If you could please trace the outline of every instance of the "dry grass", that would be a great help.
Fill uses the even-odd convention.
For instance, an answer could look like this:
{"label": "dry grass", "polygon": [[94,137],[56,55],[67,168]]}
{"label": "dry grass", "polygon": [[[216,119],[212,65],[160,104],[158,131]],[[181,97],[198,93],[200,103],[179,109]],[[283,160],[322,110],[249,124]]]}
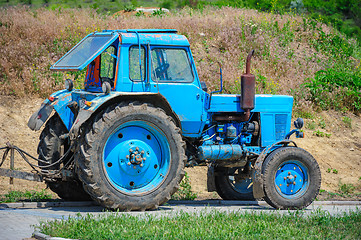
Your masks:
{"label": "dry grass", "polygon": [[[267,13],[260,13],[254,10],[227,8],[217,9],[207,8],[202,11],[194,10],[188,8],[166,16],[156,17],[119,16],[115,18],[98,14],[93,10],[89,9],[73,10],[69,9],[52,11],[42,8],[35,10],[23,7],[0,9],[0,93],[21,96],[29,94],[35,94],[45,96],[62,86],[63,79],[67,77],[65,74],[49,72],[49,67],[78,41],[90,32],[103,29],[150,28],[175,28],[189,39],[200,79],[207,82],[211,89],[218,89],[217,60],[222,63],[226,92],[239,92],[238,80],[245,69],[245,59],[251,48],[256,50],[255,57],[252,64],[253,73],[258,77],[258,92],[289,94],[289,89],[296,89],[308,77],[312,77],[316,71],[325,68],[329,59],[325,56],[320,55],[310,44],[310,39],[317,37],[317,30],[310,30],[300,16],[278,15]],[[332,31],[325,26],[318,25],[326,32]]]}

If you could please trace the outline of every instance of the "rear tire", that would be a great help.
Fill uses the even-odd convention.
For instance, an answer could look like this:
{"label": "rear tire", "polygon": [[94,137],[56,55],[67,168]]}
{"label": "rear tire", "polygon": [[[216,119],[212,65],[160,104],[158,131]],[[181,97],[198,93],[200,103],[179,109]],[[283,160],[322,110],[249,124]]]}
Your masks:
{"label": "rear tire", "polygon": [[263,164],[263,168],[265,201],[276,209],[302,209],[311,204],[318,195],[321,183],[321,174],[319,166],[317,162],[312,155],[303,149],[295,147],[282,147],[274,151],[268,156]]}
{"label": "rear tire", "polygon": [[242,200],[251,201],[255,200],[253,196],[253,192],[252,179],[251,177],[242,176],[241,169],[238,169],[239,173],[235,175],[234,174],[237,170],[237,168],[226,168],[223,170],[215,170],[215,180],[216,190],[222,199],[227,200]]}
{"label": "rear tire", "polygon": [[[53,163],[61,157],[62,153],[62,147],[66,152],[68,145],[59,137],[67,133],[67,130],[63,124],[58,114],[54,114],[48,121],[45,126],[40,136],[40,140],[38,148],[39,159],[44,160],[49,164]],[[85,192],[83,188],[81,183],[76,179],[72,181],[62,181],[58,180],[54,181],[45,181],[48,187],[54,192],[61,198],[65,200],[72,201],[86,201],[91,200],[90,196]],[[60,164],[58,164],[44,169],[46,170],[55,170],[60,169]],[[46,164],[39,162],[40,167]],[[70,157],[69,155],[68,161]]]}
{"label": "rear tire", "polygon": [[78,174],[87,192],[101,205],[107,208],[125,210],[125,211],[154,209],[169,200],[174,192],[179,188],[179,184],[184,175],[184,164],[186,160],[185,151],[185,144],[180,135],[180,130],[174,123],[172,118],[166,115],[163,110],[144,104],[132,103],[128,105],[112,106],[106,109],[103,115],[99,115],[85,130],[84,139],[81,143],[79,154],[76,162]]}

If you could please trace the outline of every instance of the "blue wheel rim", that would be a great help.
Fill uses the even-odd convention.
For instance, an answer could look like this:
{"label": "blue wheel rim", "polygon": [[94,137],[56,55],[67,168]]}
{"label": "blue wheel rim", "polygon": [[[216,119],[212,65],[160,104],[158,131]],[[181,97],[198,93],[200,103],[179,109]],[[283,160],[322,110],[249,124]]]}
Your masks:
{"label": "blue wheel rim", "polygon": [[234,176],[228,176],[229,181],[234,190],[242,194],[246,194],[254,192],[253,191],[252,178],[238,178]]}
{"label": "blue wheel rim", "polygon": [[139,195],[151,192],[158,188],[164,180],[169,172],[171,156],[169,144],[165,135],[157,126],[145,121],[138,120],[127,122],[118,127],[109,137],[103,149],[103,165],[108,181],[112,184],[114,188],[123,193],[130,195]]}
{"label": "blue wheel rim", "polygon": [[309,186],[309,170],[304,164],[299,161],[295,160],[291,160],[282,163],[279,167],[275,175],[274,183],[277,191],[282,197],[289,199],[294,199],[299,197],[303,195],[307,190]]}
{"label": "blue wheel rim", "polygon": [[239,180],[236,179],[232,176],[229,177],[229,178],[232,185],[235,191],[239,192],[240,193],[245,194],[252,193],[253,191],[253,186],[251,185],[252,181],[252,179],[250,178]]}

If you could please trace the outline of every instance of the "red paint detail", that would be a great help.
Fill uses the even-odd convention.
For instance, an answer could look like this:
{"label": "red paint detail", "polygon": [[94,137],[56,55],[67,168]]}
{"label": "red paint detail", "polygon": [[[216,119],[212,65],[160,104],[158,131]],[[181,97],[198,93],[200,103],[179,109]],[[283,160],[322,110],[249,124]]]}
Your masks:
{"label": "red paint detail", "polygon": [[51,96],[48,98],[52,103],[55,99],[55,97]]}
{"label": "red paint detail", "polygon": [[42,114],[39,114],[37,117],[39,120],[42,116]]}

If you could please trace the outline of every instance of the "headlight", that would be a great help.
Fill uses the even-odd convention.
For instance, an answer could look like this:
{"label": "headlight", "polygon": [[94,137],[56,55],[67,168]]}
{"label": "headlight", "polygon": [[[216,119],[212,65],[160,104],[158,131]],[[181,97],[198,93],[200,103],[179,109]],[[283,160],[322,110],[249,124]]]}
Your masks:
{"label": "headlight", "polygon": [[302,118],[298,118],[294,121],[294,125],[297,129],[301,129],[303,127],[304,123],[303,119]]}

